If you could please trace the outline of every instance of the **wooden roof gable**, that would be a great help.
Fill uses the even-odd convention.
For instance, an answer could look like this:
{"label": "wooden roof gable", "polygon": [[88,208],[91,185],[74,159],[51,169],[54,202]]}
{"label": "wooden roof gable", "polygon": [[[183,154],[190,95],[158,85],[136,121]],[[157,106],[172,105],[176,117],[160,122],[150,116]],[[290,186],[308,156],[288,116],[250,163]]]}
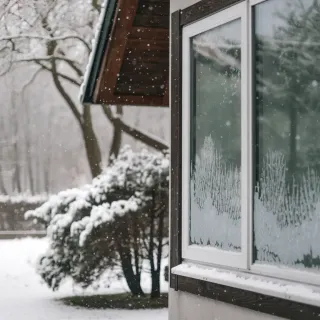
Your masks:
{"label": "wooden roof gable", "polygon": [[101,16],[100,24],[80,94],[81,103],[126,105],[143,106],[169,106],[168,86],[169,78],[169,0],[107,0]]}

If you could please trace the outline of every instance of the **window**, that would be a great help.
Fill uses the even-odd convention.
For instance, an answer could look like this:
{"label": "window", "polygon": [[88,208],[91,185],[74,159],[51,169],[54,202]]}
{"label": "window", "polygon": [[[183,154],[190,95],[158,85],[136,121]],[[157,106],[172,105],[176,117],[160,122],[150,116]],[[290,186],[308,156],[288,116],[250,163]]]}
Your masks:
{"label": "window", "polygon": [[[318,83],[320,74],[319,64],[320,60],[320,33],[319,24],[320,12],[319,7],[320,1],[283,1],[269,0],[254,7],[254,72],[255,82],[254,101],[256,132],[256,150],[255,154],[256,170],[254,205],[254,258],[255,262],[289,266],[293,268],[319,271],[320,263],[320,148],[318,137],[320,133],[320,87]],[[264,23],[268,19],[273,23]]]}
{"label": "window", "polygon": [[182,259],[238,268],[248,271],[263,273],[293,280],[303,279],[311,283],[320,282],[314,279],[320,268],[320,36],[320,0],[248,0],[183,27],[182,116]]}
{"label": "window", "polygon": [[245,262],[245,256],[242,249],[246,247],[246,240],[242,237],[244,207],[241,200],[242,188],[242,153],[241,110],[245,105],[247,96],[243,94],[243,89],[246,85],[242,72],[246,69],[246,61],[240,58],[246,50],[245,5],[241,4],[228,10],[203,20],[184,29],[184,69],[184,109],[183,113],[184,133],[184,142],[183,155],[184,159],[189,159],[184,171],[183,187],[184,193],[183,209],[184,213],[183,222],[187,231],[184,236],[184,254],[186,258],[222,264],[230,266],[243,266]]}

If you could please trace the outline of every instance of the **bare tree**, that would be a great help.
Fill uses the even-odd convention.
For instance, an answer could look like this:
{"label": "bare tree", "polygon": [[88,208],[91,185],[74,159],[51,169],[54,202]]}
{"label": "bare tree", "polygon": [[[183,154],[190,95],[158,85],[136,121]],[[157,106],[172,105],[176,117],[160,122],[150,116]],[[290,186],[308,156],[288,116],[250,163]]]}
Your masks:
{"label": "bare tree", "polygon": [[17,193],[21,193],[22,189],[21,175],[20,164],[20,148],[18,144],[19,142],[19,127],[18,120],[19,122],[18,114],[18,110],[17,112],[18,107],[17,104],[19,103],[18,98],[18,93],[17,93],[13,91],[11,95],[11,121],[13,129],[12,145],[13,153],[13,157],[14,171],[12,179],[12,184],[13,190],[17,192]]}
{"label": "bare tree", "polygon": [[[37,65],[39,69],[50,73],[55,87],[61,96],[77,122],[81,131],[85,147],[87,158],[92,176],[96,176],[101,172],[102,158],[99,142],[93,127],[90,105],[79,106],[67,89],[66,84],[68,83],[78,88],[83,78],[88,56],[91,51],[91,40],[93,33],[93,29],[101,8],[100,1],[96,0],[91,1],[79,0],[22,1],[8,0],[5,6],[0,7],[0,15],[3,22],[0,26],[0,30],[3,35],[0,39],[0,50],[3,54],[0,65],[3,73],[9,72],[14,65],[24,63]],[[167,149],[167,145],[156,138],[151,137],[144,133],[124,123],[122,116],[123,114],[122,108],[118,108],[115,114],[108,107],[104,106],[103,110],[114,129],[113,139],[109,156],[116,156],[120,147],[122,131],[147,145],[160,150]]]}

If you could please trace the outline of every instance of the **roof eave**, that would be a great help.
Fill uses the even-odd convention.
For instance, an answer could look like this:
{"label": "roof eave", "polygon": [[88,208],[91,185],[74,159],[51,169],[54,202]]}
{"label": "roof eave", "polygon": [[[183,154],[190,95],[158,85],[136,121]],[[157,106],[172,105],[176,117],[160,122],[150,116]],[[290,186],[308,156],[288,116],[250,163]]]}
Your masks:
{"label": "roof eave", "polygon": [[90,54],[89,59],[82,84],[80,90],[79,99],[82,104],[95,104],[93,98],[96,82],[98,77],[107,43],[111,33],[113,20],[116,12],[117,4],[118,0],[105,0],[100,16],[95,36],[93,40],[92,51]]}

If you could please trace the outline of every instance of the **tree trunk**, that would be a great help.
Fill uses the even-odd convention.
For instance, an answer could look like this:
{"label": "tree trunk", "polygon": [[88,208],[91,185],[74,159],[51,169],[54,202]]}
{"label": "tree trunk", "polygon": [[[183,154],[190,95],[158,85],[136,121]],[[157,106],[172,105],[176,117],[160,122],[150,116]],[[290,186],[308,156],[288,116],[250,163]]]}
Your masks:
{"label": "tree trunk", "polygon": [[6,195],[8,194],[6,189],[5,186],[2,173],[2,167],[0,163],[0,190],[1,194]]}
{"label": "tree trunk", "polygon": [[161,207],[159,213],[158,224],[157,222],[158,229],[158,233],[157,238],[158,242],[157,255],[157,267],[153,274],[151,275],[152,277],[152,281],[151,298],[156,298],[160,296],[160,277],[161,269],[163,246],[164,228],[164,224],[165,212],[166,208],[162,206]]}
{"label": "tree trunk", "polygon": [[[119,121],[115,121],[113,124],[114,129],[113,138],[111,146],[109,155],[109,159],[117,158],[118,155],[120,150],[122,139],[122,132],[120,124],[119,126]],[[123,110],[122,106],[117,106],[117,119],[123,115]]]}
{"label": "tree trunk", "polygon": [[141,280],[141,274],[139,273],[135,274],[133,271],[132,258],[129,249],[125,250],[125,252],[120,252],[121,264],[124,276],[126,280],[128,286],[130,290],[133,295],[138,296],[138,295],[143,296],[144,294],[143,290],[142,290],[140,282]]}
{"label": "tree trunk", "polygon": [[288,171],[290,180],[293,181],[293,178],[296,173],[297,159],[297,110],[295,106],[291,104],[290,115],[290,141],[289,146],[290,144],[289,158]]}
{"label": "tree trunk", "polygon": [[289,97],[289,113],[290,125],[289,148],[288,171],[288,180],[290,188],[294,193],[294,177],[298,173],[296,172],[297,166],[297,137],[298,127],[297,129],[298,123],[298,110],[299,106],[296,100],[297,95],[299,95],[299,87],[296,82],[292,82],[294,83],[290,86],[292,89],[291,95]]}
{"label": "tree trunk", "polygon": [[46,151],[44,159],[43,176],[44,174],[44,188],[47,195],[50,194],[51,190],[51,174],[52,154],[53,134],[53,126],[52,126],[54,119],[53,110],[52,108],[49,114],[49,119],[47,126],[48,126],[48,130],[46,140],[47,140],[46,145]]}
{"label": "tree trunk", "polygon": [[[3,169],[2,162],[4,159],[3,151],[3,147],[1,145],[0,148],[0,193],[4,195],[7,195],[8,193],[5,184],[3,176]],[[2,138],[5,142],[6,139],[5,134],[5,129],[3,117],[0,117],[0,123],[2,130]]]}
{"label": "tree trunk", "polygon": [[36,194],[35,193],[34,180],[34,175],[32,167],[31,138],[30,118],[29,115],[29,107],[30,106],[26,105],[25,112],[25,118],[26,120],[24,125],[25,127],[25,134],[26,154],[27,174],[29,185],[29,189],[32,195]]}
{"label": "tree trunk", "polygon": [[101,153],[98,141],[93,128],[91,114],[90,105],[83,105],[83,121],[82,130],[85,147],[88,160],[92,176],[95,177],[102,173],[101,165],[102,161],[101,157]]}
{"label": "tree trunk", "polygon": [[151,275],[152,286],[151,293],[151,298],[156,298],[160,297],[160,270],[155,270]]}
{"label": "tree trunk", "polygon": [[[44,190],[42,190],[41,176],[41,171],[40,167],[41,165],[40,156],[39,152],[35,152],[33,155],[33,156],[35,163],[35,168],[36,168],[34,172],[35,172],[35,185],[34,183],[36,193],[40,193]],[[36,148],[36,150],[41,150],[41,146],[40,139],[37,135]]]}
{"label": "tree trunk", "polygon": [[21,182],[20,161],[18,142],[19,136],[19,128],[17,110],[17,102],[15,97],[12,97],[12,120],[14,135],[13,149],[14,159],[14,167],[15,165],[12,184],[13,190],[15,190],[19,193],[21,193],[22,189]]}
{"label": "tree trunk", "polygon": [[156,195],[154,191],[152,194],[152,205],[151,207],[149,223],[150,223],[149,244],[149,249],[148,256],[150,264],[151,274],[151,281],[152,285],[151,290],[151,298],[156,298],[160,296],[160,269],[157,269],[155,265],[154,257],[154,253],[155,243],[154,244],[155,236],[155,222],[156,216],[155,218],[156,202],[156,198],[155,200]]}
{"label": "tree trunk", "polygon": [[[90,105],[83,105],[83,114],[80,113],[75,104],[69,95],[64,88],[58,75],[57,68],[56,60],[54,58],[52,61],[52,75],[54,83],[57,89],[65,101],[75,117],[80,127],[84,141],[85,148],[90,170],[93,178],[97,176],[102,172],[101,167],[102,161],[101,157],[101,153],[99,145],[98,140],[93,129],[91,114],[90,109]],[[50,53],[49,49],[47,53]]]}

